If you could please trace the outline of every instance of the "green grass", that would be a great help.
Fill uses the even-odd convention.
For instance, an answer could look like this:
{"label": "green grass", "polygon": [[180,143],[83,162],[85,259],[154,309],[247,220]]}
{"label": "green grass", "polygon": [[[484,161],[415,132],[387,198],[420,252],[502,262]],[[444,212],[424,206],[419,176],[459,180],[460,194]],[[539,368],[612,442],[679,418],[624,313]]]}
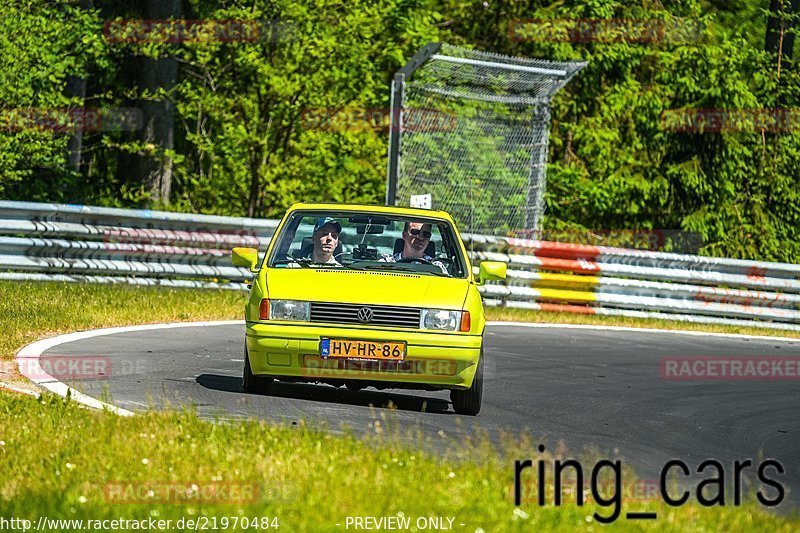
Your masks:
{"label": "green grass", "polygon": [[[290,427],[255,421],[215,423],[200,420],[193,411],[151,412],[130,419],[82,408],[67,400],[46,395],[39,399],[0,392],[0,517],[84,519],[171,519],[207,517],[277,517],[282,531],[345,531],[346,516],[455,516],[455,531],[529,531],[542,529],[593,530],[605,528],[590,517],[596,511],[606,516],[611,510],[588,504],[582,507],[567,503],[558,508],[527,503],[515,511],[512,499],[513,459],[541,458],[535,450],[536,443],[508,434],[497,447],[478,435],[454,444],[442,455],[420,451],[431,447],[409,444],[420,436],[397,434],[377,411],[369,436],[334,435],[300,426]],[[220,292],[75,285],[0,283],[2,327],[0,358],[10,359],[19,347],[38,338],[63,332],[124,324],[239,317],[245,295]],[[676,508],[649,502],[624,505],[622,511],[651,510],[659,513],[656,521],[628,522],[622,517],[613,526],[646,530],[753,530],[796,531],[800,525],[798,519],[775,516],[750,503],[744,507],[705,509],[695,505]],[[176,488],[195,484],[201,492],[213,486],[254,496],[246,501],[218,502],[210,495],[206,501],[176,496]],[[147,501],[147,496],[127,495],[134,503],[119,503],[110,498],[109,489],[165,488],[173,490],[171,503]],[[625,483],[632,482],[631,473],[625,472]]]}
{"label": "green grass", "polygon": [[[174,519],[203,516],[277,516],[284,531],[344,531],[346,516],[452,516],[465,525],[456,531],[530,531],[545,528],[567,530],[599,525],[589,518],[595,510],[605,517],[611,511],[590,505],[539,506],[528,502],[515,512],[511,496],[512,458],[535,457],[534,443],[518,443],[514,449],[496,450],[478,440],[460,445],[461,459],[438,458],[406,447],[391,432],[373,435],[365,440],[310,431],[304,427],[292,429],[254,421],[231,424],[215,424],[199,420],[192,412],[150,413],[130,419],[82,409],[55,397],[43,401],[0,395],[0,508],[0,516],[68,518],[112,519],[117,517]],[[751,506],[738,509],[703,509],[691,506],[677,509],[651,503],[622,508],[657,511],[658,521],[635,523],[641,529],[681,531],[685,529],[792,531],[800,524],[770,515]],[[232,483],[251,488],[256,501],[248,504],[184,503],[116,503],[107,500],[106,486],[149,486],[167,483],[205,487]],[[632,526],[621,517],[616,526]]]}

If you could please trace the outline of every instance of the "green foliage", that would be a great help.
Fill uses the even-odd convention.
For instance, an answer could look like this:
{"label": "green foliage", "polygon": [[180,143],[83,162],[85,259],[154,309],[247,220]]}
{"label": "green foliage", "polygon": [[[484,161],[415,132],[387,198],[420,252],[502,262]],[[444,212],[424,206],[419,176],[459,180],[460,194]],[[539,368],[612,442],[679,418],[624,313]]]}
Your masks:
{"label": "green foliage", "polygon": [[[147,186],[136,179],[126,164],[125,154],[148,154],[172,162],[173,186],[169,209],[233,215],[276,216],[296,200],[382,203],[386,168],[387,128],[312,120],[326,110],[377,109],[387,113],[391,75],[425,43],[439,40],[507,54],[563,60],[584,59],[590,63],[554,100],[548,179],[546,228],[568,228],[685,231],[701,241],[700,253],[797,262],[800,258],[800,134],[796,120],[784,132],[745,127],[738,131],[676,131],[667,119],[670,111],[698,109],[747,110],[800,108],[800,81],[795,59],[774,57],[763,50],[770,1],[685,0],[663,3],[656,0],[537,0],[522,3],[509,0],[356,0],[349,2],[290,0],[233,2],[192,0],[183,4],[185,19],[258,21],[263,32],[258,40],[122,43],[104,38],[104,22],[134,17],[135,7],[99,0],[93,9],[81,9],[77,2],[9,1],[0,15],[0,100],[4,109],[60,109],[82,105],[64,94],[70,76],[87,78],[86,107],[127,107],[138,98],[169,99],[176,107],[173,151],[139,141],[132,133],[84,132],[81,172],[66,169],[67,133],[39,128],[0,128],[0,197],[127,206],[153,205]],[[525,19],[642,19],[664,32],[651,43],[622,38],[570,43],[568,39],[511,38],[510,23]],[[181,66],[177,86],[160,91],[134,91],[129,77],[142,58],[176,57]],[[465,168],[490,162],[493,151],[464,149]],[[442,145],[457,143],[455,136],[437,136]],[[785,15],[786,24],[796,24],[798,15]]]}
{"label": "green foliage", "polygon": [[[663,113],[675,110],[707,109],[724,111],[798,108],[798,72],[784,65],[780,81],[774,59],[762,51],[764,28],[760,28],[761,41],[751,39],[760,6],[728,4],[723,11],[709,5],[706,12],[697,0],[685,0],[662,7],[658,2],[585,1],[541,2],[533,9],[511,2],[449,2],[453,31],[480,47],[512,55],[588,60],[588,66],[555,98],[548,179],[546,228],[569,226],[600,230],[682,230],[700,239],[702,254],[797,262],[800,258],[797,197],[800,183],[800,129],[795,121],[788,131],[769,132],[746,126],[739,131],[672,131]],[[513,20],[609,19],[662,21],[664,36],[647,43],[621,37],[572,42],[567,39],[510,39],[508,29]]]}
{"label": "green foliage", "polygon": [[208,9],[208,2],[198,2],[194,7],[202,18],[271,21],[272,35],[253,44],[196,43],[181,50],[187,73],[178,89],[179,114],[186,129],[181,149],[186,158],[177,166],[179,201],[191,209],[207,212],[239,212],[257,216],[280,216],[290,204],[300,200],[319,201],[376,202],[382,195],[386,139],[380,132],[365,127],[337,128],[309,119],[317,114],[343,109],[386,109],[388,102],[388,74],[401,66],[404,58],[435,37],[431,15],[397,2],[354,1],[350,2],[327,1],[304,4],[292,1],[256,2],[248,8]]}
{"label": "green foliage", "polygon": [[[20,0],[5,1],[0,19],[0,196],[5,196],[9,187],[26,195],[35,196],[44,188],[58,188],[76,178],[66,174],[64,167],[66,156],[66,136],[58,131],[68,128],[70,110],[83,104],[63,95],[68,76],[84,76],[91,65],[101,65],[107,63],[101,33],[102,26],[96,14],[82,10],[72,3],[31,2]],[[38,170],[40,179],[33,183],[29,180]]]}

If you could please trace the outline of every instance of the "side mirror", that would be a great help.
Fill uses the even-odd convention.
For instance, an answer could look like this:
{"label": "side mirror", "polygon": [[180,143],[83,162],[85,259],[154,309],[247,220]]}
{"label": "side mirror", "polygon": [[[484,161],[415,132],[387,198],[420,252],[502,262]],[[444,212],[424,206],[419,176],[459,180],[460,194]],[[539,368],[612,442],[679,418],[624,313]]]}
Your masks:
{"label": "side mirror", "polygon": [[258,262],[258,252],[256,248],[237,247],[232,250],[232,262],[234,266],[237,266],[247,268],[252,272],[256,272],[256,266]]}
{"label": "side mirror", "polygon": [[507,264],[503,262],[491,261],[485,261],[480,264],[479,271],[479,284],[482,285],[487,281],[505,279],[507,272]]}

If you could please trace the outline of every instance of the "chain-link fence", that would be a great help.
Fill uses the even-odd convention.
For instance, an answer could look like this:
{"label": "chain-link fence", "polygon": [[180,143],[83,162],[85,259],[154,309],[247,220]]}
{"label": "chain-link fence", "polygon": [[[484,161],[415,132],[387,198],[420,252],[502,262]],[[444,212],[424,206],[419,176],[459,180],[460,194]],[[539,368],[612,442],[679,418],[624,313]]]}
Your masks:
{"label": "chain-link fence", "polygon": [[393,84],[392,120],[387,204],[409,205],[413,195],[430,195],[432,208],[446,210],[453,215],[462,231],[499,235],[511,231],[540,229],[543,215],[551,97],[587,64],[583,62],[560,62],[512,57],[466,49],[446,44],[432,44],[421,50],[409,64],[396,75]]}

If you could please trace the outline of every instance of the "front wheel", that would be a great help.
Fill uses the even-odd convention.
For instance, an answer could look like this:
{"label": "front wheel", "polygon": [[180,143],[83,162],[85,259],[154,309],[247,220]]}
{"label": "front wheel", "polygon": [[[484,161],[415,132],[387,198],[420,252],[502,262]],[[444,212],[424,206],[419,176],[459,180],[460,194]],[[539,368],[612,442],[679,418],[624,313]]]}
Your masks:
{"label": "front wheel", "polygon": [[482,351],[471,387],[466,390],[451,390],[450,396],[454,411],[458,414],[472,416],[476,415],[480,412],[482,401],[483,377],[484,357]]}
{"label": "front wheel", "polygon": [[244,392],[255,394],[270,394],[273,379],[271,377],[257,376],[253,374],[250,366],[248,353],[245,349],[244,356],[244,364],[242,384]]}

